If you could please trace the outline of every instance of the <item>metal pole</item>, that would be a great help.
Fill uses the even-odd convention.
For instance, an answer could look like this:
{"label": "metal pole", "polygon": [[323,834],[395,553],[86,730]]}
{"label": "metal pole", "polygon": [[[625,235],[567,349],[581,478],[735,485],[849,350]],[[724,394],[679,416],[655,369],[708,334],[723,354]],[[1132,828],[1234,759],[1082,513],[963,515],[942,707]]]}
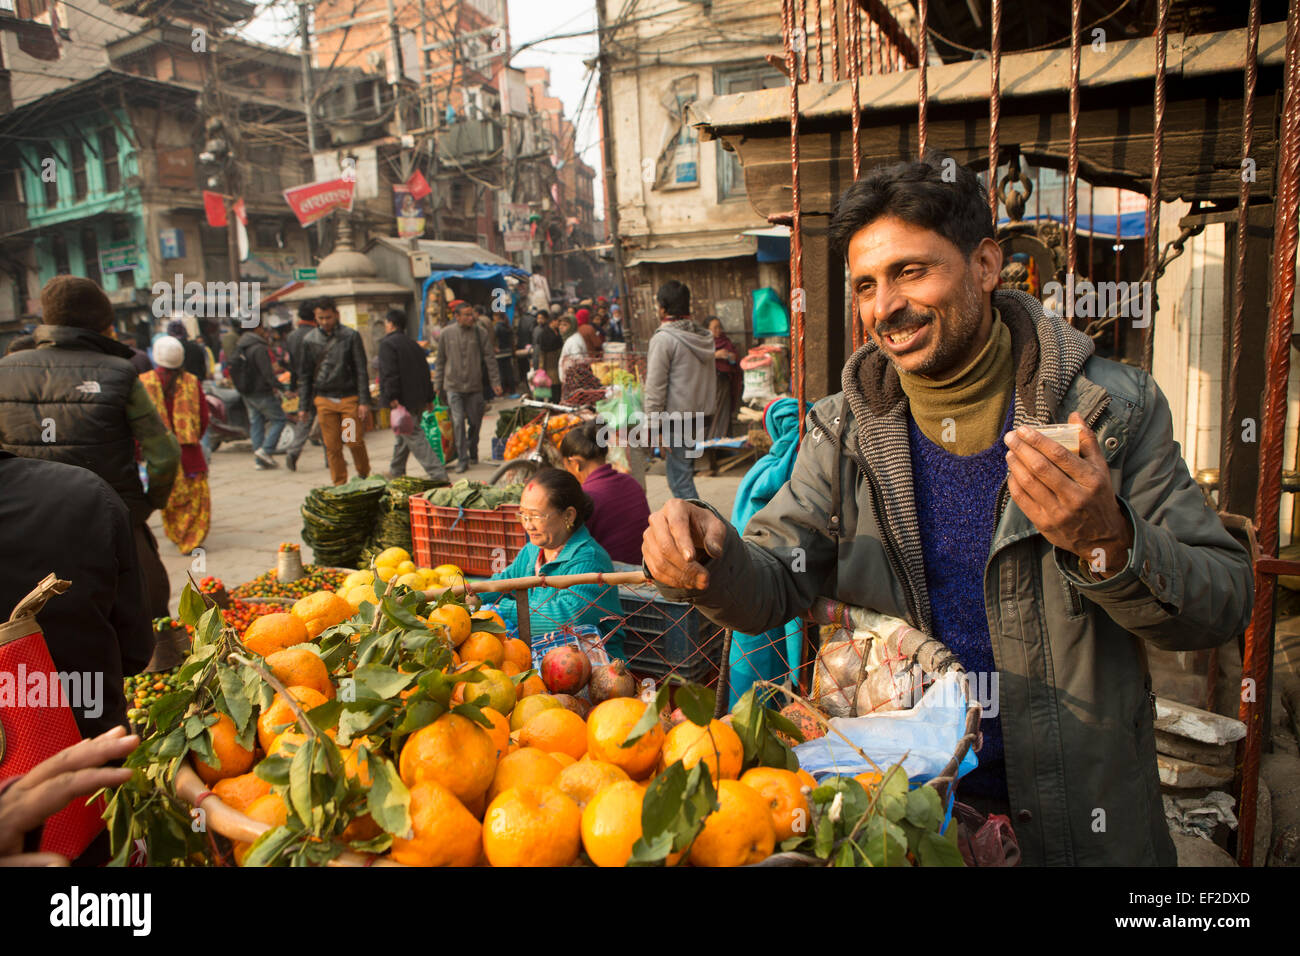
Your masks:
{"label": "metal pole", "polygon": [[[1077,274],[1077,181],[1079,165],[1078,152],[1078,125],[1081,47],[1081,0],[1071,0],[1071,33],[1069,99],[1069,132],[1066,193],[1066,268],[1067,276],[1072,277]],[[1073,308],[1067,308],[1066,314],[1073,323]]]}
{"label": "metal pole", "polygon": [[397,21],[394,0],[387,0],[387,16],[389,23],[389,63],[390,83],[393,93],[396,124],[399,137],[406,133],[402,105],[401,87],[403,76],[400,50],[399,27]]}
{"label": "metal pole", "polygon": [[[1300,4],[1290,4],[1286,30],[1285,91],[1281,122],[1281,141],[1277,165],[1277,200],[1275,208],[1271,313],[1266,348],[1266,374],[1260,437],[1260,473],[1256,504],[1256,524],[1260,553],[1269,558],[1277,555],[1281,481],[1296,273],[1295,264],[1300,235],[1300,100]],[[1238,753],[1240,789],[1237,859],[1242,866],[1252,865],[1259,765],[1269,693],[1276,578],[1272,573],[1257,573],[1255,580],[1255,601],[1243,659],[1243,698],[1238,715],[1248,729]]]}
{"label": "metal pole", "polygon": [[[300,59],[304,108],[306,117],[308,148],[309,157],[313,157],[316,150],[316,123],[314,113],[314,87],[312,74],[311,51],[310,16],[311,6],[307,3],[299,3]],[[317,251],[322,250],[325,239],[325,224],[323,220],[318,220],[315,226]],[[314,178],[314,158],[313,160],[313,180]]]}
{"label": "metal pole", "polygon": [[598,25],[598,50],[597,65],[599,70],[600,114],[602,134],[602,155],[606,195],[606,215],[615,263],[615,275],[624,324],[630,323],[633,317],[627,290],[623,252],[619,233],[620,223],[618,208],[617,177],[612,129],[609,115],[612,104],[610,96],[609,67],[606,45],[605,0],[595,0]]}
{"label": "metal pole", "polygon": [[[1163,143],[1166,97],[1165,83],[1166,71],[1169,0],[1157,0],[1156,61],[1154,107],[1153,151],[1151,189],[1148,198],[1148,238],[1146,250],[1145,279],[1155,285],[1159,263],[1160,188],[1163,158]],[[1141,368],[1149,372],[1152,368],[1154,336],[1154,317],[1149,315],[1144,318],[1147,324],[1144,330]]]}
{"label": "metal pole", "polygon": [[816,16],[817,48],[817,74],[819,83],[825,82],[824,63],[824,43],[822,19],[822,0],[816,0],[815,12]]}
{"label": "metal pole", "polygon": [[793,40],[794,12],[794,0],[783,0],[783,19],[787,72],[791,78],[790,93],[792,189],[791,256],[791,356],[798,404],[799,438],[803,437],[806,382],[804,344],[804,325],[805,293],[803,288],[801,192],[799,158],[799,118],[798,77]]}
{"label": "metal pole", "polygon": [[852,160],[853,178],[856,183],[860,175],[861,159],[860,134],[860,112],[861,30],[860,11],[855,0],[845,0],[846,28],[848,53],[847,57],[852,99],[851,116],[852,142],[853,155]]}
{"label": "metal pole", "polygon": [[989,201],[994,230],[997,226],[998,200],[997,172],[999,155],[1000,100],[1001,18],[1001,0],[992,0],[991,15],[990,74],[990,106],[988,178]]}
{"label": "metal pole", "polygon": [[[1260,21],[1260,0],[1250,0],[1243,102],[1242,151],[1243,164],[1238,202],[1236,272],[1234,276],[1234,306],[1228,331],[1230,344],[1227,391],[1228,411],[1236,411],[1241,355],[1243,348],[1244,308],[1246,293],[1246,253],[1249,224],[1248,210],[1252,178],[1247,176],[1244,167],[1253,150],[1254,107],[1258,74],[1257,58]],[[1238,422],[1225,420],[1222,424],[1222,452],[1220,466],[1219,504],[1222,510],[1231,499],[1229,493],[1236,443],[1234,439]]]}

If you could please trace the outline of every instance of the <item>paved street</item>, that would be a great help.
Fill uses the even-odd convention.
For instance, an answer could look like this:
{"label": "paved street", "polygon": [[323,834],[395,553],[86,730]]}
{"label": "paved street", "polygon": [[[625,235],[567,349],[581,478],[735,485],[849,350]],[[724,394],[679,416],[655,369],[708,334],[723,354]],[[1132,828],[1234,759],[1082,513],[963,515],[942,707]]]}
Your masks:
{"label": "paved street", "polygon": [[[329,482],[323,449],[307,445],[294,473],[283,467],[283,456],[276,456],[279,469],[262,471],[254,467],[248,441],[222,445],[213,456],[210,468],[212,523],[202,556],[184,557],[164,535],[158,513],[150,520],[171,580],[173,613],[188,570],[194,573],[196,580],[207,574],[218,576],[230,587],[246,581],[274,566],[276,549],[281,542],[301,543],[300,505],[310,489]],[[696,476],[696,485],[702,497],[728,515],[744,470],[742,466],[721,477]],[[489,409],[481,433],[480,464],[462,476],[486,482],[499,463],[490,461],[490,438],[494,434],[496,415]],[[389,430],[376,430],[365,437],[373,471],[388,471],[393,441]],[[657,509],[670,497],[662,464],[657,464],[646,479],[650,508]],[[423,475],[421,467],[412,458],[408,464],[408,474]],[[304,561],[310,561],[310,548],[303,544]],[[349,475],[354,474],[349,456]]]}

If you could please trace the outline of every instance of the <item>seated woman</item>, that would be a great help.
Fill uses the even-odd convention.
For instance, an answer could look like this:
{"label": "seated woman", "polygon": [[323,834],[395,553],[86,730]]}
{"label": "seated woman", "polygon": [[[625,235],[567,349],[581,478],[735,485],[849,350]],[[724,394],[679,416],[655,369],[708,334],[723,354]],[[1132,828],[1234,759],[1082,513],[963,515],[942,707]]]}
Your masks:
{"label": "seated woman", "polygon": [[[572,474],[546,467],[529,481],[522,495],[519,515],[530,540],[508,568],[492,576],[492,580],[614,571],[609,555],[584,527],[595,506]],[[568,626],[591,624],[609,638],[604,648],[611,657],[623,657],[622,634],[616,629],[624,617],[616,585],[585,584],[563,589],[539,586],[528,590],[530,626],[534,637]],[[493,604],[509,626],[517,626],[517,605],[513,594],[483,594],[484,607]]]}
{"label": "seated woman", "polygon": [[589,422],[568,431],[561,443],[560,449],[565,469],[581,483],[582,489],[594,501],[594,511],[586,523],[587,531],[614,561],[640,566],[642,561],[641,545],[643,535],[648,526],[650,511],[644,489],[633,477],[615,470],[607,461],[607,450],[597,440],[601,426],[596,422]]}

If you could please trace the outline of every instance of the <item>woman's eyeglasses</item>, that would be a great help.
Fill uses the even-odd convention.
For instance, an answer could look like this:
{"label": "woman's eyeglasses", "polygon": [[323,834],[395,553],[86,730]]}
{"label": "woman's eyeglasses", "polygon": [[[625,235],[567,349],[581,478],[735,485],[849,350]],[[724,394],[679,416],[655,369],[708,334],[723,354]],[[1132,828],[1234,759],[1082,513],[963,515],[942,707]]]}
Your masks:
{"label": "woman's eyeglasses", "polygon": [[529,511],[521,509],[518,514],[520,523],[524,525],[535,524],[542,522],[551,516],[552,512],[541,512]]}

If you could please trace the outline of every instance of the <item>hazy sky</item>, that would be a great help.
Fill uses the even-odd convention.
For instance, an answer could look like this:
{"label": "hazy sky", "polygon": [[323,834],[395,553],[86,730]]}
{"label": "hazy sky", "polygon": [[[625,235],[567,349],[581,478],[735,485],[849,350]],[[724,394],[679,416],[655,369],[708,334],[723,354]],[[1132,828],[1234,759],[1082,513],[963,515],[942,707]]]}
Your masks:
{"label": "hazy sky", "polygon": [[[566,116],[577,125],[580,157],[597,172],[595,195],[597,215],[603,215],[601,180],[600,130],[596,108],[596,82],[583,62],[594,58],[597,50],[595,0],[508,0],[510,34],[513,48],[527,47],[511,58],[514,67],[545,66],[551,70],[551,93],[564,101]],[[296,50],[296,8],[276,4],[267,7],[262,15],[251,22],[247,32],[254,40]]]}

